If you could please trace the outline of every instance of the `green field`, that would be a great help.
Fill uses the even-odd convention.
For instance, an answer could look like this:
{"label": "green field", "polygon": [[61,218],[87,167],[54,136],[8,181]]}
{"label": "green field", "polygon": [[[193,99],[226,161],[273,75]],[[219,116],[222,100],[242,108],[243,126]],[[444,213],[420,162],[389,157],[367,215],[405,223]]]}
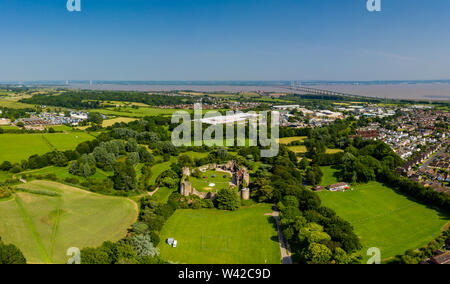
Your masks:
{"label": "green field", "polygon": [[35,181],[19,186],[28,189],[35,189],[56,192],[60,194],[56,197],[20,192],[16,193],[13,199],[0,202],[0,235],[5,243],[13,243],[21,249],[29,263],[65,263],[68,258],[66,254],[67,249],[73,247],[83,248],[99,246],[102,242],[107,240],[116,241],[126,236],[128,227],[137,219],[137,204],[126,198],[104,196],[92,193],[76,188],[57,183],[42,181]]}
{"label": "green field", "polygon": [[297,154],[298,153],[302,153],[302,154],[307,152],[307,150],[306,146],[302,145],[298,146],[292,146],[288,147],[289,150]]}
{"label": "green field", "polygon": [[[199,191],[203,192],[216,191],[224,188],[228,188],[231,180],[231,175],[228,173],[212,170],[201,173],[201,178],[196,178],[190,175],[190,180],[192,187]],[[211,182],[216,185],[214,187],[210,187]],[[226,176],[226,178],[223,177]]]}
{"label": "green field", "polygon": [[100,113],[102,114],[111,116],[112,115],[121,117],[144,118],[142,117],[151,116],[171,115],[175,112],[179,110],[175,109],[165,109],[145,107],[140,107],[136,109],[131,107],[123,107],[119,109],[110,108],[102,109],[96,109],[92,111]]}
{"label": "green field", "polygon": [[295,141],[299,141],[302,142],[309,137],[304,136],[300,136],[298,137],[292,137],[280,138],[279,141],[280,144],[286,144],[286,145],[291,143]]}
{"label": "green field", "polygon": [[174,161],[175,163],[175,157],[174,159],[172,156],[171,161],[160,163],[155,165],[151,168],[151,172],[150,185],[154,185],[158,176],[162,174],[163,172],[168,170],[171,169],[171,165]]}
{"label": "green field", "polygon": [[152,196],[158,200],[158,202],[165,203],[168,201],[170,195],[177,190],[166,188],[168,187],[162,187]]}
{"label": "green field", "polygon": [[0,171],[0,182],[2,182],[6,180],[11,178],[12,177],[12,173],[7,172],[3,171]]}
{"label": "green field", "polygon": [[[76,176],[69,173],[69,166],[63,167],[50,166],[44,168],[33,170],[26,171],[19,174],[31,174],[35,176],[40,175],[44,176],[50,174],[54,174],[56,175],[58,179],[72,178],[76,178],[82,181],[86,180],[86,178],[80,176]],[[99,179],[104,179],[112,175],[112,172],[109,173],[102,170],[103,169],[96,168],[96,173],[93,175],[88,177],[90,178]]]}
{"label": "green field", "polygon": [[84,132],[72,132],[68,133],[57,133],[51,134],[47,133],[43,134],[0,134],[0,162],[6,161],[15,162],[19,162],[22,160],[27,159],[31,156],[37,154],[41,155],[55,150],[59,150],[61,151],[75,149],[76,146],[82,142],[95,139],[92,135]]}
{"label": "green field", "polygon": [[102,127],[108,127],[114,125],[116,123],[127,123],[138,120],[136,118],[120,117],[112,119],[104,120],[102,124]]}
{"label": "green field", "polygon": [[320,184],[321,186],[326,187],[330,185],[338,183],[339,181],[336,176],[336,174],[338,170],[329,166],[323,166],[325,167],[321,167],[321,169],[323,173],[322,181]]}
{"label": "green field", "polygon": [[[277,232],[272,222],[273,218],[264,214],[272,212],[269,204],[261,204],[246,208],[242,208],[235,212],[221,211],[214,209],[186,210],[177,210],[164,226],[161,235],[160,251],[163,259],[181,263],[196,264],[281,264],[280,248],[277,236]],[[170,247],[165,241],[171,237],[175,238],[178,242],[177,248]]]}
{"label": "green field", "polygon": [[185,155],[189,156],[192,160],[197,159],[204,158],[208,156],[209,154],[209,152],[198,152],[188,151],[190,152],[186,152],[179,155]]}
{"label": "green field", "polygon": [[439,235],[443,226],[450,220],[449,216],[447,216],[431,208],[411,200],[407,197],[399,194],[393,190],[376,182],[369,183],[351,187],[354,191],[338,192],[334,192],[324,191],[319,193],[323,205],[334,209],[339,216],[353,225],[356,233],[360,238],[363,246],[362,254],[365,256],[367,249],[371,247],[378,247],[381,251],[382,259],[387,259],[399,254],[403,254],[407,249],[416,249],[425,245]]}

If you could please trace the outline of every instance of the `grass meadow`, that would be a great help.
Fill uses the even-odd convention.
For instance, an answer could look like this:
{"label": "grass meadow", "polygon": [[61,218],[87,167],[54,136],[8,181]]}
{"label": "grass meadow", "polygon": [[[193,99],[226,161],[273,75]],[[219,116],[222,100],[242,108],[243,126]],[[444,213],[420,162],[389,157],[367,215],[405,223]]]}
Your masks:
{"label": "grass meadow", "polygon": [[[76,178],[82,181],[86,180],[84,177],[78,176],[73,175],[69,173],[69,167],[71,166],[62,167],[50,166],[44,168],[22,172],[18,175],[23,174],[31,174],[35,176],[40,175],[44,176],[50,174],[55,174],[58,179],[72,178]],[[97,168],[96,169],[96,173],[88,178],[99,179],[104,179],[112,175],[114,173],[110,172],[106,172],[101,169]]]}
{"label": "grass meadow", "polygon": [[85,191],[80,189],[57,183],[45,181],[33,181],[33,182],[18,186],[27,190],[56,192],[59,196],[51,196],[21,192],[16,192],[13,199],[5,201],[0,201],[0,235],[5,243],[13,243],[21,249],[29,263],[65,263],[68,259],[66,252],[68,248],[77,247],[81,249],[85,247],[95,247],[108,240],[116,241],[126,236],[127,228],[137,219],[137,207],[136,203],[126,198],[105,196]]}
{"label": "grass meadow", "polygon": [[362,254],[365,256],[367,249],[371,247],[376,247],[380,249],[382,259],[388,259],[398,254],[402,254],[409,249],[416,249],[425,245],[439,235],[444,225],[450,221],[449,216],[417,202],[377,182],[369,182],[371,183],[352,186],[353,190],[342,192],[334,192],[324,191],[319,193],[323,205],[334,209],[339,216],[351,223],[360,239],[363,246]]}
{"label": "grass meadow", "polygon": [[[232,212],[213,209],[187,210],[177,210],[164,226],[161,233],[161,242],[159,246],[163,259],[181,263],[196,264],[281,264],[280,248],[276,229],[274,225],[273,217],[264,215],[272,212],[270,204],[259,204]],[[170,247],[165,241],[171,237],[175,238],[178,242],[177,248]]]}
{"label": "grass meadow", "polygon": [[305,142],[303,141],[309,137],[304,136],[300,136],[298,137],[292,137],[280,138],[279,141],[280,144],[284,144],[286,145],[296,141],[303,142]]}
{"label": "grass meadow", "polygon": [[166,187],[161,187],[154,195],[153,193],[153,197],[157,199],[159,201],[157,202],[165,203],[167,202],[171,194],[175,191],[178,191],[175,189],[170,189]]}

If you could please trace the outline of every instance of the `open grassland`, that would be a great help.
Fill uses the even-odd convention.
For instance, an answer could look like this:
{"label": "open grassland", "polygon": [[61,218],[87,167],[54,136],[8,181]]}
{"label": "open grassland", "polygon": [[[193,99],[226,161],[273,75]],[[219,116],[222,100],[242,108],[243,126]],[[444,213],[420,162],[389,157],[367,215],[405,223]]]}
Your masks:
{"label": "open grassland", "polygon": [[136,118],[120,117],[112,119],[104,120],[102,126],[104,127],[108,127],[114,125],[116,123],[127,123],[138,120]]}
{"label": "open grassland", "polygon": [[[128,107],[123,107],[121,108],[112,108],[96,109],[91,111],[96,112],[106,115],[111,116],[123,117],[136,118],[142,118],[148,116],[170,116],[178,111],[186,111],[193,115],[193,109],[165,109],[161,108],[143,107],[136,108]],[[212,110],[203,110],[203,115],[207,112]],[[214,110],[217,111],[225,111],[223,110]]]}
{"label": "open grassland", "polygon": [[[228,188],[231,180],[231,175],[228,173],[217,171],[209,170],[211,171],[202,172],[200,178],[196,178],[190,175],[190,180],[192,187],[199,191],[206,192],[213,191],[217,191],[221,189]],[[215,186],[211,188],[210,184],[215,184]]]}
{"label": "open grassland", "polygon": [[289,150],[297,154],[299,154],[297,153],[303,154],[307,152],[307,150],[306,146],[302,145],[298,146],[292,146],[288,147]]}
{"label": "open grassland", "polygon": [[72,132],[68,133],[56,133],[52,134],[48,133],[42,134],[0,134],[0,162],[6,161],[15,162],[19,162],[22,160],[27,159],[31,156],[37,154],[44,154],[48,152],[57,150],[62,151],[75,149],[77,145],[85,141],[94,139],[96,138],[87,133],[83,132]]}
{"label": "open grassland", "polygon": [[330,166],[323,166],[325,167],[321,167],[321,169],[323,173],[322,181],[320,184],[321,186],[326,187],[330,185],[338,183],[339,181],[337,177],[337,172],[338,170]]}
{"label": "open grassland", "polygon": [[327,148],[325,153],[328,154],[332,154],[344,152],[342,149],[333,149]]}
{"label": "open grassland", "polygon": [[[303,154],[307,152],[307,150],[306,146],[302,145],[298,146],[289,146],[288,149],[293,152],[297,154]],[[331,149],[327,148],[325,152],[327,154],[333,154],[341,152],[343,152],[343,150],[339,149]]]}
{"label": "open grassland", "polygon": [[355,232],[360,238],[363,248],[361,252],[364,257],[368,248],[372,247],[376,247],[380,249],[382,259],[387,259],[399,254],[403,254],[407,249],[416,249],[425,245],[439,235],[443,226],[450,220],[449,216],[414,201],[377,182],[372,182],[356,186],[352,186],[353,191],[339,192],[333,192],[325,191],[319,193],[323,205],[334,209],[338,215],[349,222],[354,226]]}
{"label": "open grassland", "polygon": [[95,140],[95,137],[85,132],[71,132],[69,133],[61,133],[47,134],[43,134],[44,139],[48,141],[54,149],[61,151],[75,149],[77,145],[85,141],[91,140]]}
{"label": "open grassland", "polygon": [[0,125],[0,129],[7,130],[19,130],[19,128],[13,125]]}
{"label": "open grassland", "polygon": [[[83,182],[82,181],[86,180],[86,178],[78,176],[73,175],[69,173],[69,166],[63,167],[50,166],[44,168],[33,170],[26,171],[19,174],[31,174],[34,176],[40,175],[44,176],[50,174],[55,174],[57,178],[62,180],[66,178],[76,178],[80,181]],[[99,179],[104,179],[113,174],[112,172],[106,172],[101,169],[97,168],[96,169],[96,173],[88,178]]]}
{"label": "open grassland", "polygon": [[0,202],[0,234],[5,242],[14,244],[22,250],[28,262],[33,263],[65,263],[68,258],[66,254],[67,249],[73,247],[81,248],[98,246],[106,240],[117,241],[126,235],[128,227],[137,219],[137,204],[127,198],[104,196],[54,182],[40,181],[35,181],[21,186],[26,190],[49,192],[55,192],[59,195],[52,196],[22,192],[17,192],[12,199]]}
{"label": "open grassland", "polygon": [[166,187],[161,187],[154,195],[153,193],[153,197],[157,199],[159,201],[157,202],[165,203],[167,202],[171,194],[175,191],[177,190],[173,189],[170,189]]}
{"label": "open grassland", "polygon": [[11,178],[12,177],[12,173],[3,171],[0,171],[0,183],[5,181],[6,180]]}
{"label": "open grassland", "polygon": [[151,168],[151,172],[150,185],[154,185],[158,176],[162,174],[165,171],[171,169],[171,164],[176,161],[174,157],[171,157],[171,160],[166,162],[160,163],[155,165]]}
{"label": "open grassland", "polygon": [[[264,215],[271,212],[271,206],[267,204],[260,204],[246,208],[242,208],[237,211],[231,212],[212,209],[188,210],[177,210],[164,226],[161,235],[161,242],[159,246],[163,259],[181,263],[198,264],[281,264],[280,249],[277,236],[277,232],[273,222],[273,217]],[[171,237],[175,238],[178,242],[177,248],[170,247],[165,241]]]}
{"label": "open grassland", "polygon": [[34,105],[26,104],[19,102],[18,103],[18,99],[4,98],[0,98],[0,104],[1,106],[13,109],[33,109],[34,107]]}
{"label": "open grassland", "polygon": [[286,145],[296,141],[304,142],[303,141],[308,138],[307,137],[301,136],[297,137],[292,137],[280,138],[279,141],[280,144],[284,144]]}
{"label": "open grassland", "polygon": [[197,159],[204,158],[208,156],[209,154],[209,152],[198,152],[188,151],[190,152],[186,152],[179,155],[185,155],[189,156],[192,160]]}

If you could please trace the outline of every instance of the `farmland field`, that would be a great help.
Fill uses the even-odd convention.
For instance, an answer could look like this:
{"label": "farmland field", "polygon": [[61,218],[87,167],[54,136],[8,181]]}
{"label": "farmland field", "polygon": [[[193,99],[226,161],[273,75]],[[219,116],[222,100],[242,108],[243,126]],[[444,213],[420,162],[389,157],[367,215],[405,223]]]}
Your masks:
{"label": "farmland field", "polygon": [[303,142],[304,140],[308,138],[309,137],[304,136],[301,136],[297,137],[292,137],[280,138],[279,141],[280,144],[289,144],[295,141]]}
{"label": "farmland field", "polygon": [[6,161],[15,162],[19,162],[22,160],[27,159],[31,156],[37,154],[44,154],[51,151],[58,150],[62,151],[67,150],[74,149],[78,144],[88,140],[92,140],[96,138],[85,132],[72,132],[70,133],[57,133],[51,134],[47,133],[43,134],[4,134],[0,135],[0,162]]}
{"label": "farmland field", "polygon": [[381,251],[382,259],[387,259],[399,254],[403,254],[407,249],[416,249],[425,245],[439,235],[443,226],[450,220],[449,216],[414,201],[377,182],[372,182],[356,186],[352,186],[353,191],[339,192],[333,192],[325,191],[319,193],[323,205],[334,209],[339,216],[353,225],[356,233],[360,238],[363,248],[362,253],[364,257],[369,247],[378,247]]}
{"label": "farmland field", "polygon": [[103,109],[99,109],[93,110],[93,111],[101,113],[105,115],[112,115],[121,117],[142,118],[148,116],[149,116],[171,115],[175,112],[179,110],[173,109],[165,109],[145,107],[141,107],[136,109],[135,108],[127,107],[123,107],[119,109],[113,109],[109,108]]}
{"label": "farmland field", "polygon": [[[161,242],[159,246],[163,259],[181,263],[198,264],[281,264],[280,248],[277,237],[277,232],[272,221],[272,217],[264,215],[271,212],[271,206],[267,204],[261,204],[246,208],[242,208],[237,211],[231,212],[212,209],[188,210],[177,210],[173,216],[166,223],[161,233]],[[177,248],[170,247],[165,241],[171,237],[175,238],[178,242]]]}
{"label": "farmland field", "polygon": [[18,186],[30,190],[41,190],[58,193],[58,196],[50,196],[21,192],[17,192],[12,199],[0,202],[0,234],[5,242],[14,244],[21,249],[29,263],[65,263],[68,258],[66,254],[67,249],[73,247],[83,248],[99,246],[104,240],[117,241],[126,235],[128,227],[137,219],[137,204],[126,198],[103,196],[72,187],[57,183],[44,181],[34,181],[27,184]]}
{"label": "farmland field", "polygon": [[292,146],[288,147],[289,150],[297,154],[298,153],[306,153],[307,151],[307,150],[306,146],[302,145],[298,146]]}
{"label": "farmland field", "polygon": [[[297,154],[298,153],[306,153],[307,151],[307,150],[306,146],[302,145],[298,146],[289,146],[288,149],[293,152]],[[343,152],[343,150],[339,149],[331,149],[327,148],[325,153],[328,154],[332,154],[340,152]]]}
{"label": "farmland field", "polygon": [[135,118],[120,117],[112,119],[104,120],[102,126],[104,127],[108,127],[114,125],[116,123],[127,123],[138,120]]}

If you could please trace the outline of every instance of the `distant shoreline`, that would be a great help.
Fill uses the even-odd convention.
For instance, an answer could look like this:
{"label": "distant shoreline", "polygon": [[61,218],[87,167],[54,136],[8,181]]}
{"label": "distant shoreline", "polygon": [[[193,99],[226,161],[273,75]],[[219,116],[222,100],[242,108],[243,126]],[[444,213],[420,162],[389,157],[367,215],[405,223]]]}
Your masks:
{"label": "distant shoreline", "polygon": [[[425,84],[421,84],[373,85],[315,85],[310,87],[360,96],[382,98],[439,101],[450,101],[450,83],[435,83]],[[178,91],[217,92],[262,92],[285,93],[293,93],[294,91],[287,88],[287,86],[240,86],[216,85],[212,86],[196,85],[128,85],[106,84],[94,84],[91,89],[98,90],[111,90],[134,91]],[[67,88],[78,89],[90,89],[90,84],[72,84]]]}
{"label": "distant shoreline", "polygon": [[381,98],[419,100],[436,101],[450,101],[450,80],[423,80],[401,81],[102,81],[93,81],[92,88],[89,81],[70,81],[68,85],[66,81],[44,81],[22,82],[0,82],[0,85],[22,85],[40,87],[60,87],[72,89],[85,89],[104,90],[157,92],[158,91],[186,91],[209,92],[262,92],[285,93],[294,93],[289,88],[292,84],[327,90],[360,96]]}

